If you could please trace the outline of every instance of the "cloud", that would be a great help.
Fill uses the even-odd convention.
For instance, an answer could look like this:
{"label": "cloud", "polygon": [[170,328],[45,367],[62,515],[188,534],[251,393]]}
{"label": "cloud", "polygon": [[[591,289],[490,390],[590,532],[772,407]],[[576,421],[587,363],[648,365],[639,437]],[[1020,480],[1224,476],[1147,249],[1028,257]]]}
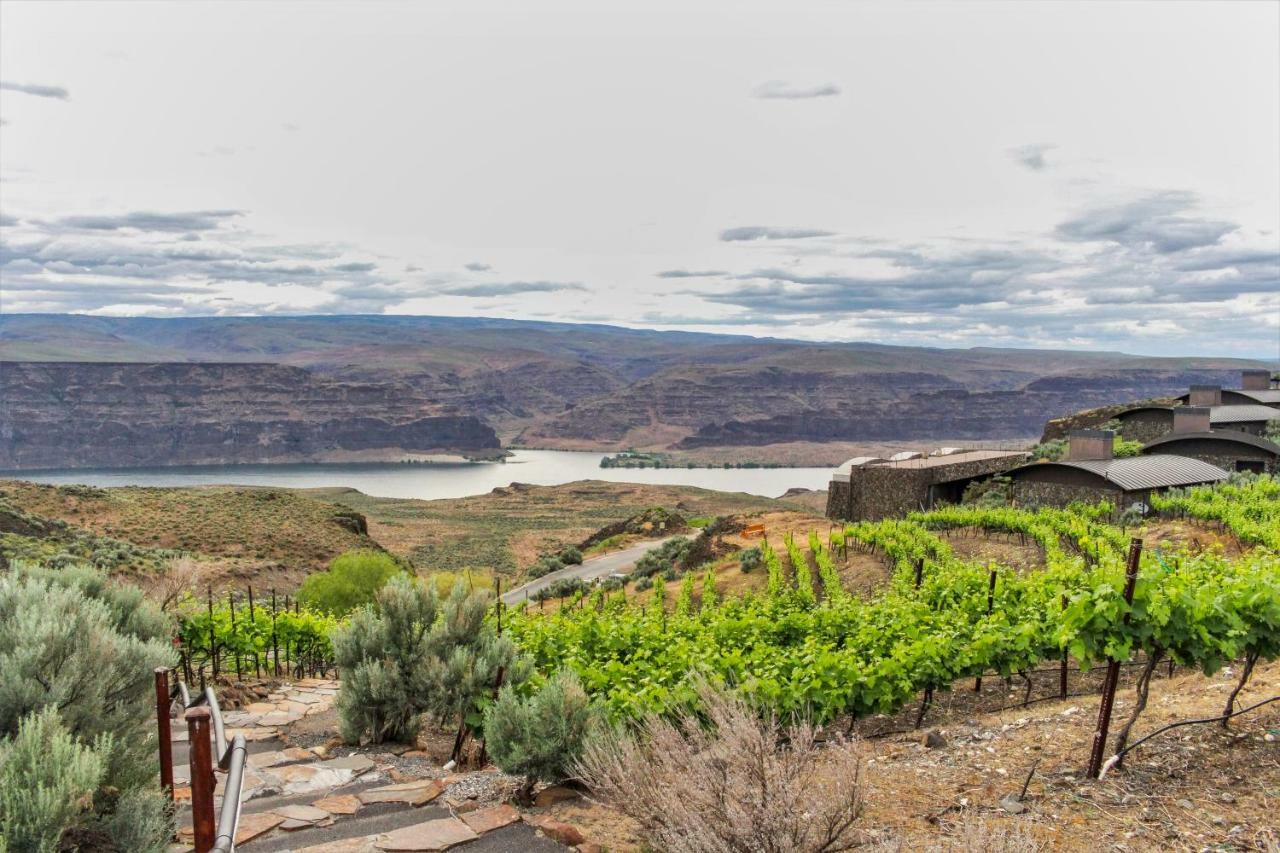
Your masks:
{"label": "cloud", "polygon": [[1181,191],[1162,191],[1125,202],[1094,208],[1057,226],[1056,235],[1063,240],[1085,242],[1109,242],[1132,248],[1143,247],[1158,253],[1173,253],[1216,244],[1225,236],[1238,228],[1235,223],[1187,215],[1196,205],[1198,200],[1194,194]]}
{"label": "cloud", "polygon": [[723,230],[719,236],[720,240],[726,242],[799,239],[834,236],[834,232],[816,229],[760,226],[743,226]]}
{"label": "cloud", "polygon": [[674,269],[661,271],[655,274],[658,278],[669,279],[705,278],[726,276],[730,274],[728,271],[718,270],[695,270]]}
{"label": "cloud", "polygon": [[146,212],[139,211],[113,215],[81,215],[67,216],[54,220],[54,224],[63,228],[97,231],[116,231],[126,229],[157,232],[175,232],[208,231],[220,227],[226,220],[244,215],[242,211],[232,210],[206,210],[198,211],[168,213]]}
{"label": "cloud", "polygon": [[757,85],[752,93],[755,98],[764,99],[776,99],[795,100],[820,98],[837,96],[841,94],[841,90],[837,85],[830,83],[811,85],[800,85],[780,80],[770,80]]}
{"label": "cloud", "polygon": [[36,84],[20,83],[9,81],[0,81],[0,89],[18,92],[39,97],[68,100],[70,96],[68,90],[62,87]]}
{"label": "cloud", "polygon": [[470,262],[464,265],[466,269],[477,272],[482,272],[492,270],[491,266],[487,264],[479,262]]}
{"label": "cloud", "polygon": [[[338,290],[388,284],[372,260],[353,258],[351,247],[321,244],[275,244],[257,239],[248,230],[218,227],[242,213],[228,209],[187,212],[137,212],[97,216],[66,216],[50,220],[11,216],[0,242],[0,271],[8,311],[192,314],[378,310],[383,305],[372,291],[341,298]],[[389,299],[400,301],[407,295],[395,292]]]}
{"label": "cloud", "polygon": [[[1235,223],[1203,212],[1195,194],[1169,190],[1137,192],[1072,213],[1046,233],[1005,240],[979,238],[897,241],[835,236],[798,246],[779,244],[772,262],[705,280],[677,268],[670,277],[690,279],[689,288],[673,295],[731,309],[738,325],[773,335],[848,337],[854,335],[883,342],[960,346],[1065,346],[1123,349],[1139,337],[1163,336],[1172,347],[1195,340],[1197,350],[1255,353],[1276,335],[1280,316],[1280,247],[1272,236],[1247,233]],[[677,313],[664,315],[666,325],[680,325]],[[761,239],[754,230],[746,229],[741,239]],[[687,326],[710,325],[706,319],[689,319]],[[714,313],[693,309],[686,316]]]}
{"label": "cloud", "polygon": [[1014,161],[1027,168],[1034,171],[1042,171],[1049,167],[1046,154],[1058,146],[1048,143],[1033,143],[1009,149],[1008,154]]}
{"label": "cloud", "polygon": [[18,218],[4,213],[0,213],[0,227],[12,227],[17,225],[21,222]]}
{"label": "cloud", "polygon": [[579,283],[569,283],[550,281],[513,281],[479,284],[461,285],[444,288],[441,292],[445,294],[472,298],[508,296],[526,293],[544,293],[564,291],[586,291],[585,287]]}

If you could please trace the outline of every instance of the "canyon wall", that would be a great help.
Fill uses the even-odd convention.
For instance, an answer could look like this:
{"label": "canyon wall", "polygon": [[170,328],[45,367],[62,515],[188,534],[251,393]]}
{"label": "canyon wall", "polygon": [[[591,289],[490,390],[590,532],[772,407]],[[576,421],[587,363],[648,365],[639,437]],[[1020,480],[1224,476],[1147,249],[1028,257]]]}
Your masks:
{"label": "canyon wall", "polygon": [[479,418],[442,407],[402,382],[348,382],[318,377],[304,369],[273,364],[0,362],[0,469],[318,462],[362,460],[396,460],[409,455],[445,452],[484,456],[499,453],[499,441],[493,430]]}

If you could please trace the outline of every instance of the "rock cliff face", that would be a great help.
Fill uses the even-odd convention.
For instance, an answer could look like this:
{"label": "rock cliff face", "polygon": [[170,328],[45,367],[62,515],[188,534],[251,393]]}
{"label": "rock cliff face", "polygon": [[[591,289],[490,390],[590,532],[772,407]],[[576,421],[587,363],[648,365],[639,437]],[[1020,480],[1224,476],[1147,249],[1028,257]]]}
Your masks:
{"label": "rock cliff face", "polygon": [[1112,414],[1120,408],[1114,404],[1172,395],[1194,383],[1230,384],[1237,377],[1229,372],[1212,370],[1179,372],[1134,370],[1121,375],[1043,377],[1013,390],[973,391],[957,388],[918,392],[915,385],[898,386],[902,394],[852,394],[829,388],[807,396],[810,407],[792,407],[790,412],[770,417],[708,423],[680,442],[682,448],[763,444],[785,441],[882,441],[941,438],[981,440],[1031,436],[1040,433],[1049,419],[1096,406],[1109,406]]}
{"label": "rock cliff face", "polygon": [[1183,393],[1192,382],[1237,386],[1241,369],[1264,366],[1261,362],[1213,358],[1153,358],[1110,353],[978,348],[964,350],[790,341],[480,318],[362,316],[342,317],[113,318],[66,315],[0,315],[0,467],[398,458],[399,451],[486,449],[497,440],[525,446],[609,450],[810,442],[1028,438],[1039,433],[1045,421],[1086,408]]}
{"label": "rock cliff face", "polygon": [[398,458],[437,451],[490,456],[500,448],[496,433],[479,418],[444,409],[403,383],[345,382],[317,377],[307,370],[273,364],[0,362],[0,468],[14,470],[50,467],[133,467],[166,465],[311,462]]}

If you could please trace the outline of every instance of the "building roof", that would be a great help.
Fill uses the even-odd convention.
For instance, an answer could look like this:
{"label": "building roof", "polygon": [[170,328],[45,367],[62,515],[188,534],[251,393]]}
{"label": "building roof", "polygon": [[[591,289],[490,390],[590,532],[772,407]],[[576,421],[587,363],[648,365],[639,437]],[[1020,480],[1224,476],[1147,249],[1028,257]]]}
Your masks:
{"label": "building roof", "polygon": [[886,462],[886,460],[880,457],[868,456],[861,456],[848,459],[833,471],[833,480],[837,481],[848,482],[851,476],[851,470],[855,468],[861,468]]}
{"label": "building roof", "polygon": [[1024,457],[1028,454],[1024,451],[979,450],[972,450],[935,457],[933,456],[908,459],[901,461],[890,461],[878,466],[882,468],[917,469],[943,467],[963,464],[967,462],[1012,457]]}
{"label": "building roof", "polygon": [[1009,473],[1015,475],[1033,468],[1039,470],[1054,466],[1074,468],[1090,472],[1126,491],[1134,491],[1215,482],[1227,479],[1229,475],[1223,469],[1195,458],[1166,454],[1154,454],[1134,457],[1100,460],[1083,460],[1035,463],[1015,469]]}
{"label": "building roof", "polygon": [[924,454],[918,451],[901,451],[891,455],[886,461],[895,463],[913,459],[921,458]]}
{"label": "building roof", "polygon": [[[1262,404],[1275,405],[1280,403],[1280,389],[1260,389],[1254,390],[1234,388],[1223,388],[1222,392],[1225,400],[1225,395],[1235,395],[1253,400]],[[1190,399],[1190,394],[1184,394],[1176,398],[1185,403]]]}
{"label": "building roof", "polygon": [[1170,433],[1146,443],[1143,448],[1144,453],[1150,448],[1158,447],[1184,440],[1206,440],[1242,444],[1280,456],[1280,445],[1265,438],[1244,432],[1227,430],[1229,431],[1178,433]]}
{"label": "building roof", "polygon": [[1211,423],[1234,423],[1264,421],[1275,419],[1280,419],[1280,410],[1264,405],[1222,405],[1210,407],[1210,417]]}
{"label": "building roof", "polygon": [[1127,416],[1143,412],[1155,411],[1172,413],[1175,407],[1169,406],[1147,405],[1138,405],[1126,409],[1113,416],[1117,419],[1121,419]]}

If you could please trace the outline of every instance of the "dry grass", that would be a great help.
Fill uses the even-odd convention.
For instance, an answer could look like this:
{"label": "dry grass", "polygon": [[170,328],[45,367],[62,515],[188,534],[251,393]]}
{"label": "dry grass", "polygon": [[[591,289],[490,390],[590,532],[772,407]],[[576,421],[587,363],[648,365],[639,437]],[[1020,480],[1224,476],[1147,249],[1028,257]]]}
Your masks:
{"label": "dry grass", "polygon": [[308,573],[325,567],[332,558],[351,549],[371,546],[369,542],[335,520],[339,507],[280,489],[229,487],[157,488],[125,487],[102,489],[48,486],[6,479],[0,483],[12,502],[32,514],[63,521],[95,533],[150,548],[179,549],[197,556],[202,564],[202,579],[215,585],[274,584],[287,589]]}
{"label": "dry grass", "polygon": [[820,853],[852,849],[863,841],[855,826],[862,807],[862,754],[857,742],[839,741],[818,746],[815,727],[802,723],[784,727],[775,720],[763,720],[742,700],[703,685],[700,694],[708,724],[690,712],[674,723],[653,715],[643,721],[638,735],[620,734],[588,745],[578,773],[594,793],[634,820],[648,846],[673,853]]}
{"label": "dry grass", "polygon": [[582,481],[555,486],[509,486],[480,496],[436,501],[373,498],[351,490],[312,490],[307,494],[351,507],[368,517],[371,537],[393,552],[410,557],[420,569],[471,569],[492,570],[510,577],[520,574],[543,553],[559,551],[607,525],[633,516],[651,507],[662,506],[688,518],[765,511],[786,506],[775,500],[689,487]]}

